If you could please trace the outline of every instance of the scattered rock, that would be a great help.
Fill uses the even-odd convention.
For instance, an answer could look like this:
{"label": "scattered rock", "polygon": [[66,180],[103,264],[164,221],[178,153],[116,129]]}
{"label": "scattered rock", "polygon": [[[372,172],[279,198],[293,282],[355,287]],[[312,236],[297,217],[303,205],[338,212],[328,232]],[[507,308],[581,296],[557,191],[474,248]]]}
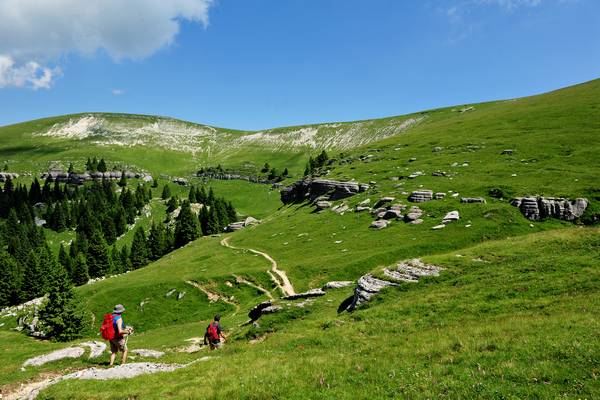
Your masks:
{"label": "scattered rock", "polygon": [[136,354],[143,357],[154,358],[158,358],[163,357],[165,353],[161,351],[154,350],[148,349],[135,349],[130,351],[131,353]]}
{"label": "scattered rock", "polygon": [[447,173],[443,171],[434,171],[433,173],[432,171],[432,176],[436,177],[440,177],[447,176]]}
{"label": "scattered rock", "polygon": [[181,186],[186,186],[188,185],[188,181],[185,178],[177,177],[173,179],[172,182]]}
{"label": "scattered rock", "polygon": [[90,349],[90,353],[89,357],[90,359],[99,357],[103,354],[107,347],[108,346],[104,343],[99,341],[94,341],[90,342],[85,342],[80,344],[80,346],[85,346],[89,348]]}
{"label": "scattered rock", "polygon": [[351,311],[362,304],[371,300],[372,297],[378,293],[384,288],[390,286],[396,286],[399,284],[392,282],[383,280],[373,277],[370,273],[359,278],[354,292],[354,296],[351,303],[347,308],[348,311]]}
{"label": "scattered rock", "polygon": [[409,222],[409,223],[414,225],[418,225],[423,223],[424,222],[423,219],[416,219]]}
{"label": "scattered rock", "polygon": [[461,203],[478,203],[485,204],[486,202],[486,200],[485,199],[481,197],[473,198],[468,197],[464,197],[460,199]]}
{"label": "scattered rock", "polygon": [[288,300],[302,299],[306,298],[317,297],[322,296],[326,294],[324,290],[320,288],[315,288],[317,289],[312,289],[306,292],[293,294],[293,295],[284,296],[283,299]]}
{"label": "scattered rock", "polygon": [[457,211],[451,211],[446,214],[442,221],[443,224],[448,224],[454,221],[458,221],[460,219],[459,212]]}
{"label": "scattered rock", "polygon": [[384,275],[398,281],[407,282],[418,282],[419,278],[426,276],[438,276],[441,269],[440,267],[423,263],[421,259],[413,259],[397,264],[396,269],[384,269]]}
{"label": "scattered rock", "polygon": [[433,152],[441,152],[443,149],[443,147],[437,146],[433,148],[432,151]]}
{"label": "scattered rock", "polygon": [[378,208],[384,205],[394,201],[395,199],[394,197],[386,196],[387,197],[383,197],[376,202],[374,206],[374,208]]}
{"label": "scattered rock", "polygon": [[273,305],[271,301],[265,301],[260,303],[249,311],[248,315],[251,320],[254,321],[258,320],[261,316],[265,314],[274,313],[280,311],[282,307],[275,305]]}
{"label": "scattered rock", "polygon": [[413,173],[412,173],[407,177],[410,179],[414,179],[420,176],[423,176],[424,174],[424,172],[422,171],[417,171]]}
{"label": "scattered rock", "polygon": [[318,210],[324,210],[332,207],[332,203],[328,201],[318,201],[316,204],[317,211]]}
{"label": "scattered rock", "polygon": [[423,212],[419,207],[415,206],[412,206],[409,211],[404,217],[404,221],[406,222],[410,222],[414,221],[418,219],[422,216]]}
{"label": "scattered rock", "polygon": [[431,228],[434,230],[437,230],[445,228],[446,225],[442,224],[441,225],[437,225]]}
{"label": "scattered rock", "polygon": [[370,204],[371,203],[371,199],[369,198],[366,199],[358,203],[358,206],[366,206]]}
{"label": "scattered rock", "polygon": [[572,221],[582,216],[588,205],[588,200],[584,198],[579,198],[572,200],[561,198],[529,197],[524,197],[520,198],[516,198],[511,201],[511,205],[518,207],[523,215],[530,220],[540,220],[546,218],[554,218],[568,221]]}
{"label": "scattered rock", "polygon": [[441,200],[445,198],[446,194],[443,192],[439,192],[435,193],[435,199],[437,200]]}
{"label": "scattered rock", "polygon": [[181,300],[185,295],[186,293],[184,290],[183,292],[179,292],[177,298],[177,300]]}
{"label": "scattered rock", "polygon": [[389,221],[387,220],[376,220],[371,223],[370,228],[376,229],[378,230],[386,228],[389,225]]}
{"label": "scattered rock", "polygon": [[512,155],[515,151],[516,150],[510,149],[506,149],[501,152],[501,155]]}
{"label": "scattered rock", "polygon": [[169,297],[177,291],[176,289],[172,289],[168,291],[165,295],[165,297]]}
{"label": "scattered rock", "polygon": [[395,210],[391,209],[381,213],[384,214],[380,217],[386,220],[397,219],[402,219],[403,217],[400,211],[399,210]]}
{"label": "scattered rock", "polygon": [[349,208],[347,204],[343,203],[342,204],[332,207],[332,211],[337,212],[335,213],[341,214],[349,210]]}
{"label": "scattered rock", "polygon": [[408,160],[409,162],[413,162],[417,160],[417,158],[415,157],[413,157]]}
{"label": "scattered rock", "polygon": [[15,173],[1,172],[0,173],[0,182],[7,182],[5,181],[9,179],[12,180],[17,179],[19,175]]}
{"label": "scattered rock", "polygon": [[416,190],[418,191],[413,191],[408,198],[408,201],[415,202],[417,203],[429,201],[433,199],[433,192],[430,190]]}
{"label": "scattered rock", "polygon": [[360,206],[356,206],[355,208],[355,212],[359,212],[372,210],[371,209],[370,207]]}
{"label": "scattered rock", "polygon": [[355,282],[352,281],[333,281],[326,283],[322,288],[323,290],[327,290],[344,288],[350,286]]}
{"label": "scattered rock", "polygon": [[250,216],[249,216],[242,221],[235,222],[228,225],[225,229],[225,231],[229,232],[233,232],[244,228],[249,226],[253,226],[259,224],[261,220],[258,220]]}

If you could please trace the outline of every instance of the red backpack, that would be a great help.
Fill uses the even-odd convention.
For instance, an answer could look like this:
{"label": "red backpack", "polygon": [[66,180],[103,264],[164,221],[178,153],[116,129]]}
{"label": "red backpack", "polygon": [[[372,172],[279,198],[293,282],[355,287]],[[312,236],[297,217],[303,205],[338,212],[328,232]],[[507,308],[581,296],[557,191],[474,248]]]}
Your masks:
{"label": "red backpack", "polygon": [[114,339],[115,337],[114,321],[113,317],[114,316],[110,313],[104,315],[104,319],[100,329],[101,334],[103,338],[104,339],[109,341]]}
{"label": "red backpack", "polygon": [[216,324],[210,323],[207,329],[207,331],[208,337],[211,342],[219,341],[220,339],[217,328],[218,326],[218,324]]}

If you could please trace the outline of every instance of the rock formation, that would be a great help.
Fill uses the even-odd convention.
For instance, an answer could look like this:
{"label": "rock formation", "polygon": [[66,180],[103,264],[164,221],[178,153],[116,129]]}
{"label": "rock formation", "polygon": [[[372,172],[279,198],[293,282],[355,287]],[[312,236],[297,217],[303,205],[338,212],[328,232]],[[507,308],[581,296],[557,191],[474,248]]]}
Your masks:
{"label": "rock formation", "polygon": [[579,198],[572,200],[561,198],[529,197],[524,197],[520,198],[516,198],[511,201],[511,205],[518,207],[523,215],[530,220],[539,220],[547,218],[554,218],[568,221],[572,221],[582,216],[588,205],[588,200],[584,198]]}
{"label": "rock formation", "polygon": [[326,294],[324,290],[320,288],[316,288],[318,289],[312,289],[306,292],[293,294],[294,295],[290,295],[283,297],[283,299],[288,300],[304,299],[305,298],[317,297],[322,296]]}
{"label": "rock formation", "polygon": [[321,179],[306,178],[286,187],[281,190],[281,199],[284,204],[299,202],[306,200],[314,201],[318,197],[325,196],[327,200],[336,200],[352,196],[358,193],[366,191],[370,186],[365,184],[360,184],[356,182],[343,182]]}
{"label": "rock formation", "polygon": [[0,172],[0,182],[4,182],[9,179],[13,180],[17,178],[18,178],[19,175],[15,173]]}
{"label": "rock formation", "polygon": [[398,263],[393,269],[385,268],[382,273],[390,280],[376,278],[371,274],[363,275],[357,282],[352,301],[346,309],[350,312],[362,304],[368,302],[385,287],[396,286],[401,282],[406,282],[417,283],[422,276],[438,276],[442,268],[434,265],[425,264],[421,259],[413,259]]}
{"label": "rock formation", "polygon": [[256,225],[260,223],[260,221],[250,216],[249,216],[242,221],[235,222],[228,225],[225,229],[228,232],[233,232],[244,228],[250,226]]}
{"label": "rock formation", "polygon": [[[50,170],[47,172],[42,174],[40,178],[45,179],[49,178],[62,183],[67,183],[80,185],[91,180],[100,180],[104,179],[115,180],[121,179],[123,172],[121,171],[99,172],[86,173],[88,172],[80,173],[71,172],[71,173],[60,170]],[[125,178],[132,179],[134,178],[146,181],[152,181],[153,177],[146,173],[136,173],[129,171],[125,171]]]}
{"label": "rock formation", "polygon": [[484,198],[480,197],[474,198],[468,197],[464,197],[460,199],[461,203],[478,203],[485,204],[486,202],[486,200]]}
{"label": "rock formation", "polygon": [[433,199],[433,192],[430,190],[416,190],[418,191],[413,191],[408,198],[408,201],[415,202],[417,203],[429,201]]}

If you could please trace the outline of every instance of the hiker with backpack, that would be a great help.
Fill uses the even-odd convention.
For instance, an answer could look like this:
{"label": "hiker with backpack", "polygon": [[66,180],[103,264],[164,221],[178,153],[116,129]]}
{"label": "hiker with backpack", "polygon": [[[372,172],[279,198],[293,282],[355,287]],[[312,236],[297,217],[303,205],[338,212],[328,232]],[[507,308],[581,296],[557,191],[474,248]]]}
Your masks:
{"label": "hiker with backpack", "polygon": [[221,347],[225,341],[225,337],[222,332],[220,324],[220,314],[216,314],[212,322],[208,326],[204,338],[204,345],[209,344],[211,350],[213,350]]}
{"label": "hiker with backpack", "polygon": [[122,317],[122,315],[125,311],[124,305],[119,304],[114,307],[114,309],[112,313],[105,314],[103,323],[101,327],[101,333],[103,338],[109,341],[111,350],[110,362],[110,366],[113,366],[117,354],[120,350],[122,354],[121,364],[125,364],[128,352],[127,343],[127,335],[131,334],[134,330],[130,327],[126,327]]}

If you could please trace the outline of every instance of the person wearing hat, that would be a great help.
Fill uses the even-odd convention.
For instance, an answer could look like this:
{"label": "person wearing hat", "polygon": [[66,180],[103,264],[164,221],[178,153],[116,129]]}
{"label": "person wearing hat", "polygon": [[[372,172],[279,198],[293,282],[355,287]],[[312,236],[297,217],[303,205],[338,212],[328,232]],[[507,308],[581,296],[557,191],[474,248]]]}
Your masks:
{"label": "person wearing hat", "polygon": [[123,320],[122,315],[125,311],[123,304],[119,304],[114,307],[113,314],[113,325],[115,332],[115,337],[110,342],[111,351],[110,362],[110,366],[113,366],[117,354],[120,350],[122,354],[121,364],[125,364],[128,352],[125,336],[132,333],[132,329],[130,327],[126,327]]}

